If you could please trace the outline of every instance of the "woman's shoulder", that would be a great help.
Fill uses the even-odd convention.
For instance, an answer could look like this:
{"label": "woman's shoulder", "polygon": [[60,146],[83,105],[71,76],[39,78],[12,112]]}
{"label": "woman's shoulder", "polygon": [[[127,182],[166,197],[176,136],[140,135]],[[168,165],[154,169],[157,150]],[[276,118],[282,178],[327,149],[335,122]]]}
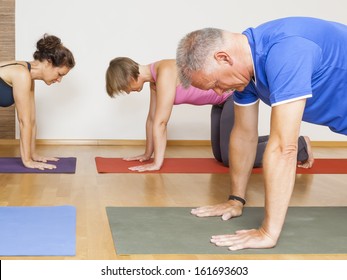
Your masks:
{"label": "woman's shoulder", "polygon": [[177,73],[176,61],[172,59],[164,59],[166,60],[161,60],[155,63],[155,67],[157,74],[158,75],[160,75],[162,73],[174,74]]}
{"label": "woman's shoulder", "polygon": [[174,59],[164,59],[160,60],[156,62],[153,63],[159,67],[167,67],[171,68],[172,67],[176,67],[176,60]]}
{"label": "woman's shoulder", "polygon": [[[9,65],[12,67],[9,67],[8,72],[9,75],[13,83],[14,82],[18,81],[21,82],[27,82],[31,81],[30,69],[30,65],[28,62],[22,61],[14,61],[12,65]],[[7,68],[7,67],[8,66],[4,67]]]}
{"label": "woman's shoulder", "polygon": [[25,61],[17,61],[14,60],[10,61],[0,62],[0,70],[1,68],[2,72],[11,73],[24,73],[29,74],[30,69],[31,67],[30,63],[29,63]]}
{"label": "woman's shoulder", "polygon": [[28,68],[28,65],[30,65],[28,62],[24,61],[11,60],[9,61],[1,61],[0,63],[0,67],[3,68],[9,67],[24,66],[26,68]]}
{"label": "woman's shoulder", "polygon": [[31,78],[29,69],[30,65],[30,64],[24,61],[18,61],[12,60],[14,61],[8,61],[0,62],[0,74],[1,78],[7,82],[12,85],[13,83],[14,82],[19,81],[24,82],[27,80],[29,81]]}

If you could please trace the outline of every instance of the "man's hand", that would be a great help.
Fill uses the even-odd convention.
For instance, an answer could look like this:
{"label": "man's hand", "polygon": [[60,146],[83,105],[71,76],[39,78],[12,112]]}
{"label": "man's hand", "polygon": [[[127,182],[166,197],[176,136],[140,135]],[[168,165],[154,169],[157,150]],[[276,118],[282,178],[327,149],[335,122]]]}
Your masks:
{"label": "man's hand", "polygon": [[221,216],[223,220],[227,220],[231,218],[240,216],[242,215],[243,205],[240,201],[231,200],[226,202],[219,204],[211,206],[205,206],[197,208],[191,210],[191,214],[192,214],[198,217],[200,217]]}
{"label": "man's hand", "polygon": [[217,246],[228,246],[230,251],[234,251],[249,248],[257,248],[255,249],[264,248],[271,248],[275,246],[277,241],[270,236],[263,228],[258,229],[244,230],[235,231],[235,234],[229,235],[220,235],[211,237],[211,243],[213,243]]}

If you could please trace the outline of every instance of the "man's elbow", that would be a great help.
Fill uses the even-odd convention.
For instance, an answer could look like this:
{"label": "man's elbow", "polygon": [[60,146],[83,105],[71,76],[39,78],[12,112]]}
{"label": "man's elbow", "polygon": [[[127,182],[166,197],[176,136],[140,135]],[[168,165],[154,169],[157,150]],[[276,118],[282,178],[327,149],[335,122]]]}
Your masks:
{"label": "man's elbow", "polygon": [[279,150],[281,157],[282,158],[286,160],[295,160],[296,162],[297,156],[297,145],[296,143],[294,144],[284,144],[279,146]]}
{"label": "man's elbow", "polygon": [[257,131],[248,130],[242,129],[235,129],[233,128],[231,132],[231,136],[229,137],[236,139],[240,139],[240,141],[242,141],[256,143],[258,142],[258,135]]}

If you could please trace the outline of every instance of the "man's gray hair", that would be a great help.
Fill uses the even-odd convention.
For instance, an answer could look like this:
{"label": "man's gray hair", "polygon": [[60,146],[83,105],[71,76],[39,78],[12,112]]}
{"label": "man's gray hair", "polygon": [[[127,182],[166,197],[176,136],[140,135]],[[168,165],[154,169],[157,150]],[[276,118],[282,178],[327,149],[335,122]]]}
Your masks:
{"label": "man's gray hair", "polygon": [[205,28],[188,33],[185,37],[183,37],[179,43],[176,54],[176,61],[178,69],[178,74],[181,82],[184,87],[188,87],[191,83],[191,78],[192,72],[198,71],[203,69],[207,70],[206,67],[206,63],[208,59],[213,57],[213,53],[217,50],[217,48],[223,46],[223,30],[215,28]]}

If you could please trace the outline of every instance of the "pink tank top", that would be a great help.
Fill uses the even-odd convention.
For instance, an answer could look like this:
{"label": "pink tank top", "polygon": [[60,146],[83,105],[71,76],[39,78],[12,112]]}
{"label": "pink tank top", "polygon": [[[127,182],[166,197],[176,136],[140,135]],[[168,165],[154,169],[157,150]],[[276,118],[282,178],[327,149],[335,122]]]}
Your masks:
{"label": "pink tank top", "polygon": [[[202,90],[191,86],[185,89],[181,84],[176,87],[176,93],[174,101],[175,105],[183,104],[200,105],[216,105],[224,103],[229,96],[232,95],[232,92],[223,94],[221,96],[212,90]],[[154,63],[150,65],[152,77],[156,83],[156,73],[154,69]]]}

